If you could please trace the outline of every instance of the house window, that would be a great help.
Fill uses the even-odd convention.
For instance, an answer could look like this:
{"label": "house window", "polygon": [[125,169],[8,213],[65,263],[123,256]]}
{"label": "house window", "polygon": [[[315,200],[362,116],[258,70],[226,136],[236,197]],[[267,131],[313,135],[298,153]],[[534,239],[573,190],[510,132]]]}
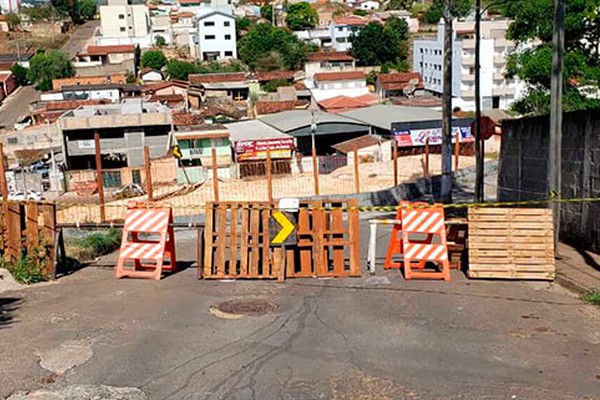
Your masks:
{"label": "house window", "polygon": [[123,14],[119,14],[118,17],[120,19],[125,19],[125,15]]}
{"label": "house window", "polygon": [[224,53],[225,57],[231,57],[233,56],[233,52],[231,51],[225,51]]}
{"label": "house window", "polygon": [[225,27],[229,27],[230,25],[230,21],[225,21],[224,24]]}
{"label": "house window", "polygon": [[213,21],[205,21],[204,24],[204,26],[215,26],[215,22]]}
{"label": "house window", "polygon": [[7,138],[7,143],[10,144],[18,144],[18,138],[16,137],[10,137],[12,138]]}
{"label": "house window", "polygon": [[213,40],[215,39],[215,35],[205,35],[205,40]]}
{"label": "house window", "polygon": [[132,26],[129,26],[129,30],[132,30]]}
{"label": "house window", "polygon": [[126,28],[124,27],[120,27],[120,32],[125,32],[126,30]]}
{"label": "house window", "polygon": [[141,171],[142,170],[133,170],[131,171],[132,175],[132,183],[140,185],[142,184]]}
{"label": "house window", "polygon": [[226,34],[225,36],[225,40],[231,40],[231,35],[230,34]]}

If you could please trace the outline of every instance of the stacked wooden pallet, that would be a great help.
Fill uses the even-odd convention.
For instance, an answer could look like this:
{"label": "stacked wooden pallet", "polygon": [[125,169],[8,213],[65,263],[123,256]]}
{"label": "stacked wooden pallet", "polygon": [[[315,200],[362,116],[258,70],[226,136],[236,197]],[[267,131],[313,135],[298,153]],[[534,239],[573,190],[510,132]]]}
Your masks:
{"label": "stacked wooden pallet", "polygon": [[474,208],[469,210],[468,218],[469,222],[469,278],[492,278],[550,280],[555,278],[554,240],[552,211],[548,209],[502,208]]}

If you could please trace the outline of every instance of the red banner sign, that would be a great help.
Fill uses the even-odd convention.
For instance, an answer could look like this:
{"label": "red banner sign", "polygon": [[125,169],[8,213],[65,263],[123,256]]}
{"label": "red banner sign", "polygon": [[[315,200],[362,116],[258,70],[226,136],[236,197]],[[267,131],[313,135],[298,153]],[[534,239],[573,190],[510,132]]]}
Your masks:
{"label": "red banner sign", "polygon": [[272,159],[273,158],[291,158],[293,149],[295,148],[295,143],[293,138],[283,138],[279,139],[252,140],[235,142],[234,148],[238,161],[253,160],[261,160],[266,158],[267,149],[270,149]]}

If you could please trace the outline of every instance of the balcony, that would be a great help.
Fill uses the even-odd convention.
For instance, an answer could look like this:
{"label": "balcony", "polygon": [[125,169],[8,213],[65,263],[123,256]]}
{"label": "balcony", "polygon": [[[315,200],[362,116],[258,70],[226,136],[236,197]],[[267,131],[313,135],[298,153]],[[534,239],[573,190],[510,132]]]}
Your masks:
{"label": "balcony", "polygon": [[505,78],[503,74],[501,73],[494,73],[493,76],[493,80],[497,81],[501,81],[505,80]]}
{"label": "balcony", "polygon": [[460,91],[461,97],[474,97],[475,95],[474,90],[462,90]]}
{"label": "balcony", "polygon": [[506,60],[505,56],[500,55],[496,55],[493,57],[493,61],[495,65],[504,65],[506,64]]}
{"label": "balcony", "polygon": [[462,65],[465,65],[470,66],[475,64],[475,58],[473,57],[463,57],[462,60]]}
{"label": "balcony", "polygon": [[462,75],[462,81],[465,82],[474,82],[475,78],[476,77],[472,74],[467,74],[469,75]]}
{"label": "balcony", "polygon": [[475,47],[475,40],[473,39],[465,39],[462,41],[462,45],[463,49],[474,49]]}
{"label": "balcony", "polygon": [[514,47],[514,43],[512,41],[505,38],[499,38],[494,41],[494,47]]}
{"label": "balcony", "polygon": [[495,96],[514,96],[515,94],[515,89],[513,88],[504,87],[495,89],[497,88],[492,89],[492,95]]}

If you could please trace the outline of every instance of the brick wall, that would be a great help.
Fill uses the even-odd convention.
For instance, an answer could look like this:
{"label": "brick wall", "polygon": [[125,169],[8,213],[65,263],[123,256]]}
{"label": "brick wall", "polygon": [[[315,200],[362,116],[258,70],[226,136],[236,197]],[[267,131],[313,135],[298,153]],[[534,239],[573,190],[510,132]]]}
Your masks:
{"label": "brick wall", "polygon": [[[549,150],[549,116],[509,120],[503,123],[503,135],[498,180],[498,197],[500,201],[512,201],[535,200],[548,198],[547,169]],[[563,121],[562,163],[562,178],[561,193],[563,198],[600,197],[600,113],[596,110],[582,112],[565,113]],[[561,205],[561,225],[560,234],[561,240],[596,251],[600,251],[600,201],[591,203],[567,203]]]}

